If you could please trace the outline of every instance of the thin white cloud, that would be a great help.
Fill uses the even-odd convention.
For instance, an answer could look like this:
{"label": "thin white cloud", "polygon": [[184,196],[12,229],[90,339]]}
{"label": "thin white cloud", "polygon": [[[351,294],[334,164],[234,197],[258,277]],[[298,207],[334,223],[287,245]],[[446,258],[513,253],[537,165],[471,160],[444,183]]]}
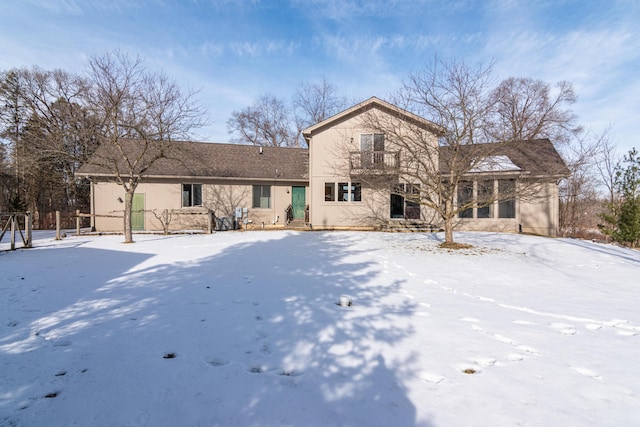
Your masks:
{"label": "thin white cloud", "polygon": [[218,57],[222,55],[225,51],[224,44],[218,42],[212,41],[206,41],[200,45],[198,49],[200,53],[204,56],[213,56]]}
{"label": "thin white cloud", "polygon": [[234,55],[240,57],[257,57],[265,55],[275,55],[279,54],[292,55],[299,48],[299,43],[280,40],[266,40],[264,41],[235,41],[228,43],[226,47],[220,44],[212,45],[213,53],[220,53],[228,51]]}

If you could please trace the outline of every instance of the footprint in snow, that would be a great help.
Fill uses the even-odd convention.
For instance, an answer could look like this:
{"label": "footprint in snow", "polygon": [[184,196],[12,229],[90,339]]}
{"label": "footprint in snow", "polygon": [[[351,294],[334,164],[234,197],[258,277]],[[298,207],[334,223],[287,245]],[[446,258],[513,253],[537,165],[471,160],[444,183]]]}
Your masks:
{"label": "footprint in snow", "polygon": [[572,366],[572,369],[579,373],[579,374],[593,378],[597,380],[603,380],[604,378],[595,372],[589,369],[580,367],[576,367]]}
{"label": "footprint in snow", "polygon": [[259,350],[262,355],[270,355],[272,352],[270,347],[269,344],[265,343],[260,348],[260,350]]}
{"label": "footprint in snow", "polygon": [[481,356],[473,359],[471,360],[474,362],[478,365],[482,367],[496,366],[497,361],[495,358],[489,357],[485,357]]}
{"label": "footprint in snow", "polygon": [[623,323],[616,324],[613,326],[616,330],[617,335],[626,336],[634,336],[639,334],[640,332],[640,328],[631,325],[627,323],[629,322],[625,322]]}
{"label": "footprint in snow", "polygon": [[445,377],[434,373],[428,372],[423,372],[419,374],[419,379],[425,382],[434,383],[432,384],[437,384],[444,380],[446,378]]}
{"label": "footprint in snow", "polygon": [[538,325],[538,323],[533,321],[521,320],[513,320],[512,323],[520,325],[528,325],[533,326]]}
{"label": "footprint in snow", "polygon": [[493,337],[495,339],[498,341],[509,344],[513,345],[517,345],[518,344],[517,341],[504,336],[499,334],[494,334]]}
{"label": "footprint in snow", "polygon": [[471,329],[475,330],[475,331],[484,333],[485,331],[484,329],[479,326],[475,325],[477,324],[472,324],[471,327]]}
{"label": "footprint in snow", "polygon": [[304,372],[302,371],[297,370],[293,369],[279,369],[276,371],[278,375],[288,377],[298,377],[304,375]]}
{"label": "footprint in snow", "polygon": [[248,368],[248,372],[252,374],[258,374],[263,373],[267,371],[267,368],[264,366],[256,365]]}
{"label": "footprint in snow", "polygon": [[524,356],[520,354],[514,353],[512,353],[507,356],[509,361],[515,362],[524,360]]}
{"label": "footprint in snow", "polygon": [[515,347],[522,351],[536,355],[541,355],[543,354],[536,349],[532,347],[524,345],[519,345]]}
{"label": "footprint in snow", "polygon": [[577,334],[577,332],[573,325],[562,323],[552,323],[551,325],[550,323],[550,328],[562,333],[562,334],[569,335],[573,335]]}
{"label": "footprint in snow", "polygon": [[216,357],[211,357],[213,358],[209,358],[205,359],[205,361],[209,366],[216,367],[221,367],[229,365],[230,362],[228,360]]}

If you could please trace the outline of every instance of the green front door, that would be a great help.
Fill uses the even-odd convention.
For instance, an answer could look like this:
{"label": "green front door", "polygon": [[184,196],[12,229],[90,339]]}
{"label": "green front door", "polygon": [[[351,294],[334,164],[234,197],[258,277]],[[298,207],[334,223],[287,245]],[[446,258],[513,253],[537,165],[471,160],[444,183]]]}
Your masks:
{"label": "green front door", "polygon": [[144,230],[144,199],[144,194],[134,194],[133,199],[132,214],[131,218],[132,222],[132,230],[139,231]]}
{"label": "green front door", "polygon": [[305,209],[306,205],[305,196],[305,187],[301,186],[293,186],[292,189],[292,197],[293,219],[305,219]]}

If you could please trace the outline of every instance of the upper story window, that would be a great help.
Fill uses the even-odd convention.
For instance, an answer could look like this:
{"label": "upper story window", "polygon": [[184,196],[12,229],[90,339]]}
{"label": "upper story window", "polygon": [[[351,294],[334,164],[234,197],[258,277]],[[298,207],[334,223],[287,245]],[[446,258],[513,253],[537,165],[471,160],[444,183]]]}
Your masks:
{"label": "upper story window", "polygon": [[361,151],[365,152],[380,151],[384,151],[384,145],[385,139],[383,134],[371,133],[373,134],[361,134],[360,139]]}
{"label": "upper story window", "polygon": [[360,134],[361,152],[361,166],[364,168],[372,168],[377,169],[384,166],[384,144],[384,134]]}
{"label": "upper story window", "polygon": [[202,184],[182,184],[182,207],[202,206]]}

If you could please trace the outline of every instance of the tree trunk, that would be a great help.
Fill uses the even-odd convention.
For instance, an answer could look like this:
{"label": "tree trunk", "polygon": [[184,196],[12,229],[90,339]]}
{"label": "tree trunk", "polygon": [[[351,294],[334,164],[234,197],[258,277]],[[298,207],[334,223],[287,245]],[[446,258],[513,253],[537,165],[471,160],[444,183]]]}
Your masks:
{"label": "tree trunk", "polygon": [[453,222],[451,217],[449,217],[445,219],[445,224],[444,222],[445,228],[445,243],[450,244],[454,242],[453,235]]}
{"label": "tree trunk", "polygon": [[124,225],[124,243],[133,243],[132,232],[132,217],[133,197],[135,193],[136,186],[131,184],[126,190],[125,196],[124,217],[123,215]]}
{"label": "tree trunk", "polygon": [[445,200],[445,216],[444,220],[445,230],[445,243],[450,244],[454,243],[453,234],[453,203],[449,200]]}

